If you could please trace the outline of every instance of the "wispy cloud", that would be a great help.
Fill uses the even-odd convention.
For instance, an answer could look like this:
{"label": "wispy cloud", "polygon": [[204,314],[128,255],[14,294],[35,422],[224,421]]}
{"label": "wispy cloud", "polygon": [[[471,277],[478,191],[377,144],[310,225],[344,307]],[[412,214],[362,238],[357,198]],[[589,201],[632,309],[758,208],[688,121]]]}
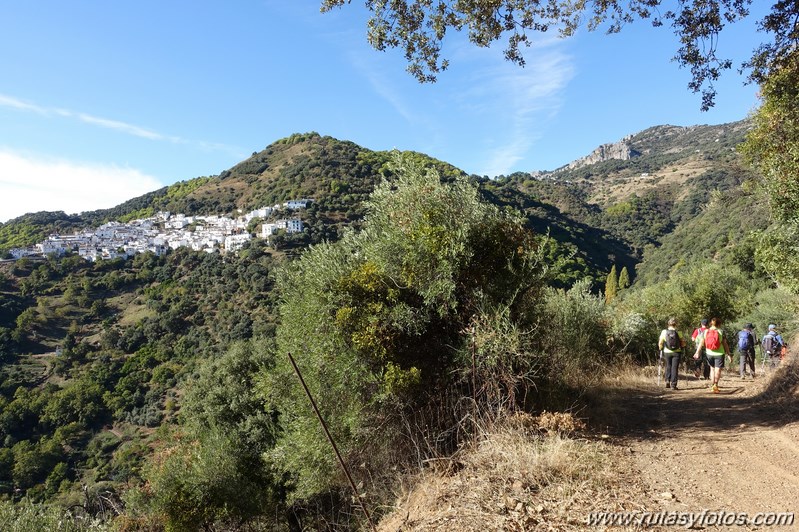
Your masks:
{"label": "wispy cloud", "polygon": [[163,186],[157,179],[133,169],[111,166],[79,164],[62,160],[44,159],[20,154],[4,148],[0,149],[0,223],[23,214],[45,210],[73,213],[112,207],[132,198],[157,189]]}
{"label": "wispy cloud", "polygon": [[563,92],[575,74],[572,57],[565,51],[565,40],[543,35],[536,44],[525,50],[526,65],[522,68],[505,60],[500,42],[489,48],[476,48],[463,34],[454,34],[447,54],[453,62],[450,70],[442,73],[435,85],[419,85],[404,71],[396,69],[403,65],[395,61],[376,62],[361,51],[350,53],[351,63],[370,85],[375,93],[386,102],[412,127],[418,144],[445,153],[454,149],[452,143],[471,146],[471,161],[450,161],[457,165],[472,167],[465,170],[484,175],[495,176],[519,170],[519,163],[530,158],[531,152],[563,105]]}
{"label": "wispy cloud", "polygon": [[196,146],[205,150],[223,151],[237,156],[245,151],[240,148],[213,142],[190,140],[175,136],[166,135],[140,126],[116,120],[96,116],[83,112],[78,112],[62,108],[53,107],[49,108],[41,106],[6,95],[0,94],[0,107],[12,108],[20,111],[34,113],[44,116],[50,116],[77,120],[84,123],[102,128],[116,131],[125,134],[154,141],[165,142],[176,144]]}
{"label": "wispy cloud", "polygon": [[494,147],[489,146],[478,173],[491,176],[509,173],[518,170],[517,163],[528,157],[537,140],[541,139],[545,127],[558,113],[563,103],[563,91],[575,74],[571,58],[556,45],[549,44],[534,48],[528,53],[526,66],[522,68],[498,58],[493,59],[488,66],[474,69],[469,88],[461,96],[461,104],[473,113],[491,116],[495,126],[489,129],[495,131],[506,131],[507,135],[489,140]]}
{"label": "wispy cloud", "polygon": [[402,94],[400,90],[396,87],[394,81],[395,77],[384,73],[378,64],[368,60],[364,53],[360,52],[356,53],[350,53],[351,63],[355,68],[369,83],[373,90],[393,108],[395,112],[404,118],[408,123],[416,123],[420,121],[420,117],[412,110],[412,106]]}
{"label": "wispy cloud", "polygon": [[175,137],[168,137],[150,130],[133,125],[118,121],[95,117],[84,113],[77,113],[77,118],[83,122],[94,125],[139,137],[159,141],[164,140],[176,143],[183,143],[182,139]]}
{"label": "wispy cloud", "polygon": [[406,146],[400,149],[421,149],[428,152],[441,147],[442,139],[446,138],[447,124],[441,122],[442,109],[431,109],[430,105],[425,103],[425,87],[421,86],[396,62],[389,61],[385,62],[379,61],[371,50],[367,53],[360,51],[348,53],[353,67],[367,82],[376,96],[388,104],[391,109],[404,120],[404,124],[395,124],[392,128],[391,134],[401,138],[403,130],[411,132],[416,141],[409,141],[411,146]]}
{"label": "wispy cloud", "polygon": [[7,107],[19,110],[33,112],[44,115],[48,114],[47,110],[35,105],[6,95],[0,94],[0,106]]}

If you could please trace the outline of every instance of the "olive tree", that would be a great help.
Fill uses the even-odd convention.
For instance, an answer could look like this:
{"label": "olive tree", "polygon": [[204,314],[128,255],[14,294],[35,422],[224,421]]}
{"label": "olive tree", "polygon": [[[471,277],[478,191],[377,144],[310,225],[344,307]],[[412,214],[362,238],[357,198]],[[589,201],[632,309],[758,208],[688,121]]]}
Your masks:
{"label": "olive tree", "polygon": [[281,438],[269,454],[275,465],[292,477],[296,497],[309,497],[340,481],[338,466],[287,359],[292,353],[343,453],[355,463],[367,467],[356,474],[378,471],[397,454],[405,454],[416,430],[402,425],[401,416],[421,413],[432,404],[440,405],[448,390],[458,389],[457,398],[468,395],[469,382],[459,355],[469,339],[467,331],[481,309],[505,307],[511,319],[517,319],[523,306],[542,288],[545,269],[539,258],[543,240],[525,229],[521,216],[482,201],[475,186],[461,175],[444,182],[437,172],[398,155],[393,162],[393,178],[380,183],[366,204],[367,215],[360,231],[347,233],[339,242],[316,245],[278,275],[278,286],[282,299],[277,337],[278,353],[275,370],[265,375],[262,388],[280,413]]}

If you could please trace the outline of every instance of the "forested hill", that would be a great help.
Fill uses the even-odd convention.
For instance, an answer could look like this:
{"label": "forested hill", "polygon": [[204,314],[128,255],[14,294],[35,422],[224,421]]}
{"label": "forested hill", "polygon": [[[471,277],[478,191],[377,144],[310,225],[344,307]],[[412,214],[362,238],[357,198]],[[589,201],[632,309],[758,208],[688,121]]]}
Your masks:
{"label": "forested hill", "polygon": [[[494,179],[472,176],[490,201],[520,209],[528,216],[529,226],[539,232],[548,232],[554,239],[573,251],[580,265],[574,275],[603,276],[615,262],[631,269],[642,258],[645,247],[658,247],[667,235],[700,212],[711,190],[725,191],[738,186],[751,176],[740,164],[735,148],[743,139],[749,123],[744,121],[716,126],[657,126],[602,147],[583,158],[552,172],[516,173]],[[30,245],[55,232],[64,234],[112,220],[122,221],[149,216],[160,210],[188,214],[231,214],[299,198],[314,198],[313,207],[303,214],[306,231],[295,243],[300,245],[338,239],[344,228],[360,221],[363,201],[381,178],[390,176],[387,164],[391,152],[372,151],[356,144],[309,132],[280,139],[218,176],[193,178],[130,200],[114,208],[73,215],[47,212],[28,214],[0,225],[0,251]],[[434,166],[444,178],[464,173],[451,165],[419,153],[411,155]]]}

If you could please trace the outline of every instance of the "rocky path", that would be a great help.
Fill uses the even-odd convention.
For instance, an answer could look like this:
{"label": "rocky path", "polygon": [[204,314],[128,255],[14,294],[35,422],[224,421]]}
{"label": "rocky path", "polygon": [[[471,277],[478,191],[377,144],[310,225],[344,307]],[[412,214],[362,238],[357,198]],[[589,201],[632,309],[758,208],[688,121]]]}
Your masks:
{"label": "rocky path", "polygon": [[[643,493],[642,508],[654,512],[675,512],[701,514],[703,510],[715,513],[703,523],[693,525],[693,529],[716,530],[799,530],[799,361],[794,360],[769,377],[743,381],[734,373],[724,372],[720,385],[721,393],[712,395],[703,380],[682,373],[678,391],[656,387],[654,381],[649,389],[641,388],[627,397],[619,413],[617,426],[608,428],[613,440],[626,451],[632,468],[639,473],[639,488]],[[795,512],[794,525],[757,526],[751,522],[743,524],[742,511],[750,517],[767,512]],[[712,524],[725,511],[728,524],[734,519],[728,514],[736,512],[735,523],[729,526]],[[676,531],[675,526],[649,528]]]}

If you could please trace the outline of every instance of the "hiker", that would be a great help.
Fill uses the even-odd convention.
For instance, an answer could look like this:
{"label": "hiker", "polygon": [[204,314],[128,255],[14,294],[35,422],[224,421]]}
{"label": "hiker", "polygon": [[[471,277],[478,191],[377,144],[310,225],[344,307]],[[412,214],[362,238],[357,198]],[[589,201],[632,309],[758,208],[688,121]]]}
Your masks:
{"label": "hiker", "polygon": [[677,389],[679,364],[682,351],[685,346],[685,341],[680,337],[679,333],[676,329],[677,325],[677,319],[672,317],[668,321],[667,328],[662,331],[659,338],[658,345],[659,349],[662,353],[665,360],[665,374],[666,388]]}
{"label": "hiker", "polygon": [[[701,348],[700,358],[695,360],[695,365],[694,374],[696,378],[701,379],[708,380],[710,375],[710,368],[704,348]],[[693,331],[692,335],[692,339],[697,347],[698,349],[700,347],[702,338],[705,332],[708,328],[708,319],[701,319],[700,326]]]}
{"label": "hiker", "polygon": [[738,333],[737,351],[739,355],[739,373],[742,380],[746,378],[746,366],[748,365],[751,371],[752,380],[755,378],[755,339],[752,333],[754,329],[754,325],[750,323],[745,325],[743,329]]}
{"label": "hiker", "polygon": [[714,317],[710,319],[710,326],[704,333],[700,344],[693,357],[695,360],[699,359],[702,349],[704,349],[711,369],[712,387],[712,393],[720,393],[718,384],[721,376],[721,371],[724,366],[725,357],[731,353],[728,342],[720,328],[722,321],[720,318]]}
{"label": "hiker", "polygon": [[768,327],[768,331],[761,341],[761,346],[763,351],[764,363],[770,369],[774,369],[780,364],[782,353],[782,349],[785,344],[782,338],[778,333],[774,324],[770,324]]}

